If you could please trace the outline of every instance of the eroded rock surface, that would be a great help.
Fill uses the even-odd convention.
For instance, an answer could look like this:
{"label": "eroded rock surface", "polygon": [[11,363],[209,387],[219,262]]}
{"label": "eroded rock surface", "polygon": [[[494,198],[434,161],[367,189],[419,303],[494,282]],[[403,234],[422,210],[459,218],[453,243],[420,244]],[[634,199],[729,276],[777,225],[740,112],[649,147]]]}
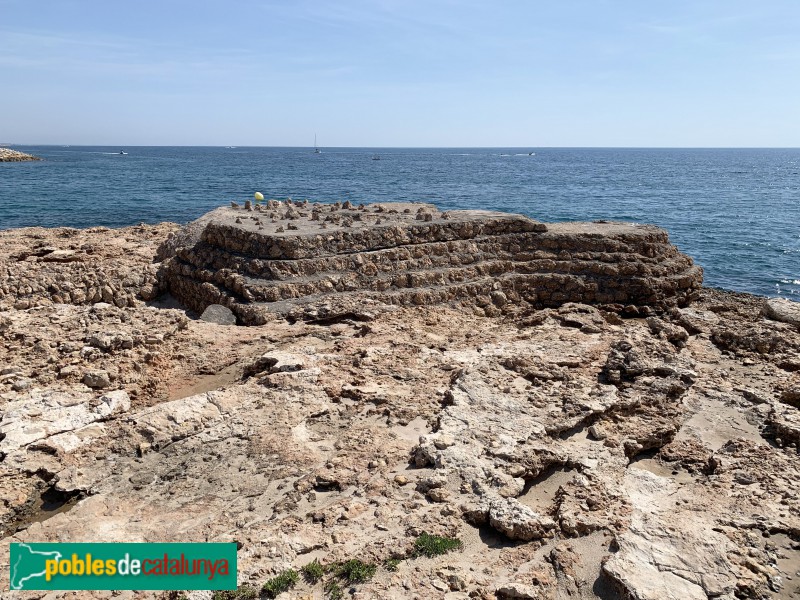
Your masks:
{"label": "eroded rock surface", "polygon": [[[795,400],[800,384],[800,330],[793,324],[764,317],[763,298],[700,288],[690,308],[664,306],[660,313],[625,318],[604,306],[570,303],[547,309],[526,302],[498,312],[437,304],[362,311],[314,321],[275,320],[258,327],[220,327],[166,302],[148,305],[123,280],[152,261],[159,243],[177,227],[164,225],[121,230],[19,230],[0,233],[4,293],[0,298],[0,531],[0,576],[7,577],[10,541],[238,541],[239,583],[258,586],[285,568],[357,558],[380,565],[373,579],[354,587],[354,598],[542,598],[721,598],[796,598],[800,592],[800,411]],[[128,302],[73,302],[36,279],[61,281],[87,273],[104,273],[112,289],[133,294]],[[459,537],[464,548],[435,558],[413,557],[414,539],[422,533]],[[322,586],[302,582],[282,598],[323,598]],[[73,270],[77,261],[41,261],[57,249],[85,253],[82,269]],[[15,283],[24,272],[17,257],[41,247],[53,249],[28,260],[26,289]],[[129,592],[120,598],[171,598],[168,594]],[[101,239],[109,244],[91,254],[79,249]],[[401,559],[395,571],[384,567],[386,559]],[[74,598],[70,593],[48,593],[47,598]],[[208,600],[210,595],[194,591],[191,600]],[[43,598],[32,591],[14,597]]]}
{"label": "eroded rock surface", "polygon": [[769,318],[796,326],[800,326],[800,304],[786,299],[770,299],[765,302],[764,313]]}
{"label": "eroded rock surface", "polygon": [[210,304],[227,305],[244,324],[262,324],[277,314],[306,319],[329,318],[371,304],[424,306],[458,302],[493,316],[526,304],[542,307],[580,302],[636,312],[643,307],[658,311],[690,302],[702,282],[702,269],[670,244],[666,232],[652,226],[605,222],[545,224],[514,214],[471,210],[440,212],[432,205],[408,203],[361,205],[329,205],[270,201],[265,205],[219,208],[171,236],[159,250],[159,258],[168,259],[160,273],[160,286],[200,313]]}
{"label": "eroded rock surface", "polygon": [[152,262],[155,249],[169,233],[178,230],[178,225],[165,223],[156,226],[142,225],[119,229],[97,227],[84,230],[69,228],[48,229],[34,228],[0,231],[0,240],[3,250],[0,278],[0,303],[22,309],[54,303],[59,304],[91,305],[101,303],[122,307],[136,305],[137,298],[152,299],[155,295],[157,265]]}

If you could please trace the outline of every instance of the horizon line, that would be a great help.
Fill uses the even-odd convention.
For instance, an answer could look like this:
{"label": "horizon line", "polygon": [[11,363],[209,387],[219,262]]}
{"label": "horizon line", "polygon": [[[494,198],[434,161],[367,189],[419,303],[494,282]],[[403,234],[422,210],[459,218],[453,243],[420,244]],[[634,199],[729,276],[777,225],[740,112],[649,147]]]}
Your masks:
{"label": "horizon line", "polygon": [[[532,149],[648,149],[683,150],[691,149],[704,150],[735,150],[739,149],[762,150],[800,150],[800,146],[613,146],[592,145],[588,146],[361,146],[345,145],[343,146],[320,146],[320,148],[337,149],[380,149],[384,150],[399,149]],[[234,145],[206,144],[88,144],[19,143],[0,142],[0,147],[20,147],[27,146],[50,147],[91,147],[128,148],[218,148],[227,149],[250,148],[300,149],[313,148],[315,146],[297,145],[250,145],[246,144]]]}

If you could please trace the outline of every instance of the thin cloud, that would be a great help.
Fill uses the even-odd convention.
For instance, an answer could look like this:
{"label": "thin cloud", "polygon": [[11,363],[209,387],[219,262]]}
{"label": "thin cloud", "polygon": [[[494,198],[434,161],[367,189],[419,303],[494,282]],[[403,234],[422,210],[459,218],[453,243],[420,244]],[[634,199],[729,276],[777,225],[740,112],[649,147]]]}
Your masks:
{"label": "thin cloud", "polygon": [[[250,51],[238,48],[211,48],[205,57],[195,48],[188,52],[176,44],[133,38],[114,36],[113,40],[98,36],[68,36],[46,32],[11,32],[0,29],[0,42],[6,51],[0,57],[0,65],[13,68],[36,69],[66,72],[77,74],[94,73],[126,76],[169,77],[185,73],[216,75],[230,74],[246,69],[255,62]],[[100,55],[97,51],[98,47],[104,51]]]}

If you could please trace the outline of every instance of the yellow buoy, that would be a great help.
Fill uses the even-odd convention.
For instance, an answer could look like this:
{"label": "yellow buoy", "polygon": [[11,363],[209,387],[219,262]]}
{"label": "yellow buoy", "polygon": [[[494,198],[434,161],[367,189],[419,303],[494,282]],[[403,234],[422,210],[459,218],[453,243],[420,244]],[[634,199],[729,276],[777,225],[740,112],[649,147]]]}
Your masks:
{"label": "yellow buoy", "polygon": [[254,195],[254,197],[256,201],[260,201],[264,200],[264,197],[262,193],[260,192],[255,192]]}

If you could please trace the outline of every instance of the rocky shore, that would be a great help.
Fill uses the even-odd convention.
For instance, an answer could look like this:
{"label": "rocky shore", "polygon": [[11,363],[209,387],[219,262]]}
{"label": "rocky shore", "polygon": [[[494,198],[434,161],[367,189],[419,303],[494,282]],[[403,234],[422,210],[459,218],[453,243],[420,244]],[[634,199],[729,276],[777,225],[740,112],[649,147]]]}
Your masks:
{"label": "rocky shore", "polygon": [[6,148],[0,148],[0,162],[15,162],[38,161],[43,159],[38,157],[24,153]]}
{"label": "rocky shore", "polygon": [[[800,598],[800,318],[798,304],[701,287],[697,268],[655,228],[559,231],[557,226],[496,218],[506,230],[448,240],[426,241],[425,252],[363,247],[363,257],[334,249],[349,214],[297,206],[330,250],[282,260],[231,247],[212,251],[220,226],[143,225],[121,229],[23,229],[0,231],[0,571],[7,582],[9,541],[236,541],[242,593],[310,564],[335,565],[317,583],[303,576],[279,598],[346,598],[621,599]],[[282,219],[289,207],[274,206],[276,221],[264,209],[224,209],[253,225],[248,239],[260,248],[259,235],[300,235],[300,219]],[[485,288],[470,279],[451,296],[412,294],[444,283],[438,243],[460,259],[446,268],[502,282]],[[573,283],[548,289],[568,295],[558,302],[502,281],[532,276]],[[325,294],[320,282],[355,259],[369,276]],[[605,299],[606,284],[628,276],[651,295]],[[168,291],[192,303],[184,285],[225,305],[198,318],[207,300],[187,310]],[[245,291],[280,289],[257,313],[247,312]],[[553,246],[538,256],[520,257],[507,236]],[[444,220],[404,212],[411,228],[467,221],[455,214]],[[78,598],[91,594],[25,592],[14,598]],[[114,598],[179,598],[173,593],[121,592]],[[348,560],[364,567],[355,582],[340,573]],[[387,271],[400,272],[395,282],[380,290]],[[191,600],[211,600],[211,592],[186,592]],[[225,312],[249,327],[225,325]],[[367,210],[371,228],[383,213]],[[391,302],[408,289],[410,302]],[[583,247],[562,254],[564,243]]]}

